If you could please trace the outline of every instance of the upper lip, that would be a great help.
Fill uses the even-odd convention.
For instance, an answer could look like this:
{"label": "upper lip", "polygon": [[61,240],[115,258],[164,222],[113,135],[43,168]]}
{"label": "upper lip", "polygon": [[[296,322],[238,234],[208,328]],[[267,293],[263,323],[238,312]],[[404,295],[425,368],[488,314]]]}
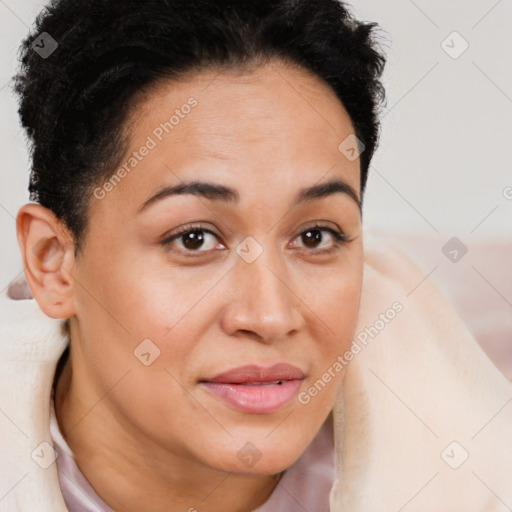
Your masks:
{"label": "upper lip", "polygon": [[233,384],[237,384],[251,382],[267,382],[289,380],[304,379],[305,375],[300,369],[292,365],[285,363],[279,363],[267,368],[256,365],[248,365],[235,368],[222,373],[211,378],[201,380],[207,382]]}

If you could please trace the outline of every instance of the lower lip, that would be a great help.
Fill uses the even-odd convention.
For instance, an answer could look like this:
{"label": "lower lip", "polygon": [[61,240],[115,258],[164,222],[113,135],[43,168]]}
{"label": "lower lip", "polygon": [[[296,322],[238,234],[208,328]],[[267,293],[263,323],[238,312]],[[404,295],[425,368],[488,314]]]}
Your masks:
{"label": "lower lip", "polygon": [[244,412],[260,414],[275,412],[289,402],[296,394],[303,380],[293,379],[295,380],[284,381],[280,384],[263,384],[259,385],[241,384],[233,384],[206,382],[202,382],[203,385],[216,395],[229,404]]}

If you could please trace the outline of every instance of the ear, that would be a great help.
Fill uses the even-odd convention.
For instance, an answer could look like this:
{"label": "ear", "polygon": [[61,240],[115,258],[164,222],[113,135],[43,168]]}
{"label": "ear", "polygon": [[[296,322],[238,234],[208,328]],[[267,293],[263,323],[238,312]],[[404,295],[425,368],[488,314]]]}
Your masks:
{"label": "ear", "polygon": [[17,237],[23,262],[25,277],[35,299],[44,313],[51,318],[62,319],[67,319],[75,314],[73,295],[74,284],[73,277],[73,268],[75,260],[75,245],[69,231],[59,219],[49,210],[38,204],[32,203],[23,206],[19,211],[17,217]]}

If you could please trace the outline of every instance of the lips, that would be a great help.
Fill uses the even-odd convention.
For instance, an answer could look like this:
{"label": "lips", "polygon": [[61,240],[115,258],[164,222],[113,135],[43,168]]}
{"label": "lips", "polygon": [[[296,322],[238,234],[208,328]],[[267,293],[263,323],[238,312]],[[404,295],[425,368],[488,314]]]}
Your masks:
{"label": "lips", "polygon": [[207,382],[211,382],[231,384],[256,383],[260,384],[299,379],[304,379],[304,373],[297,367],[284,363],[280,363],[268,368],[260,367],[256,365],[249,365],[236,368],[223,373],[211,378],[206,379]]}
{"label": "lips", "polygon": [[305,377],[304,373],[296,367],[283,362],[267,368],[254,365],[243,366],[228,371],[211,378],[199,381],[204,388],[225,403],[243,412],[259,414],[271,413],[283,407],[293,398]]}

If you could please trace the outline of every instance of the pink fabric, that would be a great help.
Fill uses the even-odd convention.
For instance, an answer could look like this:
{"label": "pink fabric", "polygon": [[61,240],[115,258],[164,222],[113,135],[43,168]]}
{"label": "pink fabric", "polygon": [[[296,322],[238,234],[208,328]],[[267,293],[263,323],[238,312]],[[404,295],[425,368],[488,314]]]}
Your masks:
{"label": "pink fabric", "polygon": [[[334,466],[334,443],[332,417],[330,415],[321,429],[302,455],[297,460],[285,473],[269,498],[263,505],[254,510],[254,512],[296,512],[302,510],[320,512],[329,512],[329,493],[335,479]],[[71,451],[61,433],[56,419],[53,396],[52,392],[50,411],[50,431],[53,441],[54,447],[58,454],[56,461],[60,486],[67,506],[70,512],[114,512],[98,495],[78,468]]]}

